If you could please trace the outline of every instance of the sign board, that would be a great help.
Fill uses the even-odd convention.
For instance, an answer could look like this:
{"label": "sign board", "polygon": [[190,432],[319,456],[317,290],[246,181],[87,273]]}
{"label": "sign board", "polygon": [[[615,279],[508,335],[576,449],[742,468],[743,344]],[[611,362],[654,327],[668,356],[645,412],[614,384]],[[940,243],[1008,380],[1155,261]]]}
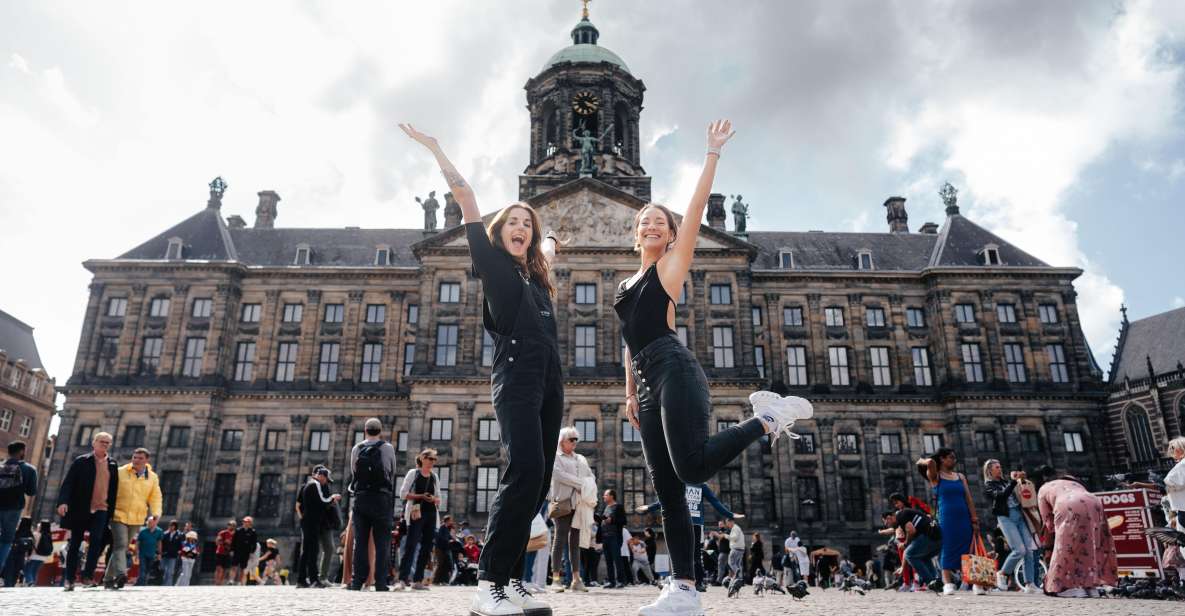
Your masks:
{"label": "sign board", "polygon": [[1117,563],[1120,576],[1129,575],[1140,577],[1151,575],[1163,576],[1158,555],[1160,549],[1156,541],[1143,532],[1154,525],[1149,508],[1159,506],[1162,495],[1143,489],[1128,489],[1105,492],[1094,493],[1102,502],[1105,515],[1109,523],[1117,554]]}

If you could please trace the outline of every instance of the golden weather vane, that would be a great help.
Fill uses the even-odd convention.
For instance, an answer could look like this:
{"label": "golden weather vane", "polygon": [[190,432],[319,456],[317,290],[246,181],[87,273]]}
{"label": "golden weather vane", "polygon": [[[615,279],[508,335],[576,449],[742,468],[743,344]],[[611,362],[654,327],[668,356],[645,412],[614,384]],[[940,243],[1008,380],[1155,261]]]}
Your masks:
{"label": "golden weather vane", "polygon": [[583,4],[582,19],[589,19],[589,12],[588,7],[590,0],[580,0]]}

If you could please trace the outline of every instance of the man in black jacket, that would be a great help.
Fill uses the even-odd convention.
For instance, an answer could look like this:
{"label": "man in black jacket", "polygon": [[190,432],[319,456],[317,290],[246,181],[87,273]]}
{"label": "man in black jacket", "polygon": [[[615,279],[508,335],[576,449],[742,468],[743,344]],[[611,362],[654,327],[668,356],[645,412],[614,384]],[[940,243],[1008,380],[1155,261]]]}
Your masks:
{"label": "man in black jacket", "polygon": [[606,489],[602,496],[605,506],[603,511],[602,534],[602,540],[607,571],[607,583],[606,588],[623,588],[628,577],[626,573],[628,569],[621,555],[622,540],[623,536],[622,531],[627,525],[624,507],[616,501],[616,492],[612,489]]}
{"label": "man in black jacket", "polygon": [[301,491],[298,504],[302,534],[301,553],[297,574],[297,588],[306,588],[313,586],[324,589],[328,585],[320,579],[318,566],[319,536],[324,521],[329,512],[330,505],[340,500],[341,494],[333,494],[327,499],[322,496],[321,486],[331,482],[330,470],[321,464],[314,468],[309,480]]}
{"label": "man in black jacket", "polygon": [[84,533],[90,533],[86,560],[81,574],[87,588],[97,586],[93,580],[95,568],[104,546],[103,538],[107,530],[109,517],[114,512],[118,487],[118,466],[107,454],[114,438],[108,433],[100,432],[94,435],[92,442],[93,452],[76,457],[69,467],[58,494],[56,511],[62,518],[62,526],[70,530],[63,590],[72,591],[79,563],[79,552]]}

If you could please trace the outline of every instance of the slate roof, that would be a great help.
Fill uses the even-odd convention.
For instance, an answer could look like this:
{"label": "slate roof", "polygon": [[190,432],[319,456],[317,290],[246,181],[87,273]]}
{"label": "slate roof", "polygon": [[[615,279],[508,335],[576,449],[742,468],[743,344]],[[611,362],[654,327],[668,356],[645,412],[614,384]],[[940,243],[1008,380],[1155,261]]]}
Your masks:
{"label": "slate roof", "polygon": [[5,350],[10,361],[23,360],[29,368],[44,370],[33,335],[33,328],[4,311],[0,310],[0,350]]}
{"label": "slate roof", "polygon": [[780,267],[779,254],[782,249],[792,251],[794,270],[828,270],[856,268],[856,256],[861,250],[868,249],[872,253],[875,270],[918,271],[926,267],[936,241],[936,235],[930,234],[812,232],[781,232],[751,231],[748,235],[751,243],[759,247],[760,251],[753,265],[754,269],[776,269]]}
{"label": "slate roof", "polygon": [[1046,263],[1027,253],[960,215],[955,214],[948,217],[939,234],[938,249],[932,256],[929,266],[977,266],[982,265],[979,251],[989,244],[994,244],[998,246],[1000,258],[1003,266],[1016,266],[1049,267]]}
{"label": "slate roof", "polygon": [[373,266],[378,245],[386,245],[391,249],[390,266],[415,266],[419,264],[411,251],[411,245],[425,237],[425,232],[418,229],[301,228],[257,229],[256,228],[230,229],[230,235],[238,252],[240,261],[249,265],[276,266],[293,264],[298,244],[305,243],[311,247],[311,266]]}
{"label": "slate roof", "polygon": [[1149,358],[1156,374],[1162,374],[1175,370],[1178,363],[1185,364],[1185,307],[1183,307],[1134,321],[1127,324],[1122,336],[1120,344],[1110,377],[1111,382],[1121,382],[1125,377],[1134,380],[1149,377],[1147,366]]}
{"label": "slate roof", "polygon": [[221,219],[220,210],[208,207],[120,256],[119,259],[165,259],[169,238],[178,237],[184,241],[182,255],[184,259],[223,261],[231,261],[236,259],[235,247],[230,238],[225,222]]}

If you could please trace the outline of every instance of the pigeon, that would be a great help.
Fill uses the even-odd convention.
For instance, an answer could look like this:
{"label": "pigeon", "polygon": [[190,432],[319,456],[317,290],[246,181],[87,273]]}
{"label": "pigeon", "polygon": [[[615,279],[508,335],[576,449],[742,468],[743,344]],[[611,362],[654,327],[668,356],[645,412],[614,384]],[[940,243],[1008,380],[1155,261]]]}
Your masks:
{"label": "pigeon", "polygon": [[806,582],[801,580],[795,584],[786,587],[786,592],[797,601],[806,597],[809,593]]}
{"label": "pigeon", "polygon": [[1180,547],[1185,546],[1185,533],[1173,528],[1167,527],[1155,527],[1144,530],[1145,534],[1152,537],[1158,541],[1163,545]]}
{"label": "pigeon", "polygon": [[729,586],[728,597],[733,598],[737,596],[744,582],[743,577],[737,576],[732,582]]}

